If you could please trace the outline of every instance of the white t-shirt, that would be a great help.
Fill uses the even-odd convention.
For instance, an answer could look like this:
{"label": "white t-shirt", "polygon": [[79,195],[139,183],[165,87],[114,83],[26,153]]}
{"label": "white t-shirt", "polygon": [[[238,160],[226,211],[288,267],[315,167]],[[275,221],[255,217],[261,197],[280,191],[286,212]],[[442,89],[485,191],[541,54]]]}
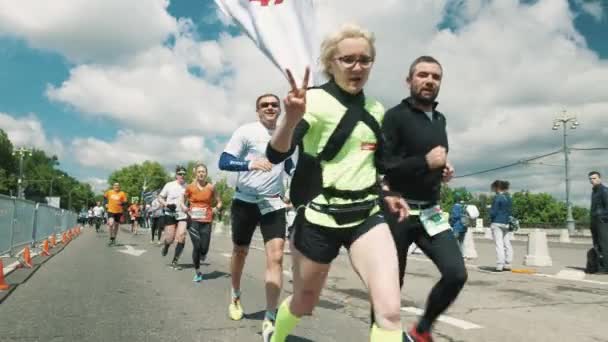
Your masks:
{"label": "white t-shirt", "polygon": [[[284,163],[273,165],[271,172],[265,172],[257,170],[251,171],[238,172],[235,197],[237,199],[251,203],[256,203],[267,200],[264,198],[276,196],[284,192],[283,180],[284,172]],[[272,135],[272,131],[268,129],[259,122],[254,122],[242,126],[235,131],[227,145],[224,151],[240,159],[248,160],[252,160],[260,158],[266,158],[266,149]]]}
{"label": "white t-shirt", "polygon": [[161,197],[165,200],[166,204],[175,204],[176,206],[177,219],[182,219],[187,217],[185,213],[179,204],[183,199],[186,187],[186,184],[179,184],[177,180],[170,182],[166,183],[159,195]]}
{"label": "white t-shirt", "polygon": [[104,209],[102,206],[95,206],[93,209],[94,216],[97,217],[103,217]]}

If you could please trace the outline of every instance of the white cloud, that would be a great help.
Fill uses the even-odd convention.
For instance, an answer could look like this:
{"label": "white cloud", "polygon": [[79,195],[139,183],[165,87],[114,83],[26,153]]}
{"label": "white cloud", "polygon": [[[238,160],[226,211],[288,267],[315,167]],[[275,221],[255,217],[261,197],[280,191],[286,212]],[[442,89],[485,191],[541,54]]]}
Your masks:
{"label": "white cloud", "polygon": [[86,183],[90,184],[94,193],[102,193],[109,188],[109,186],[106,179],[99,178],[95,177],[89,177],[83,180]]}
{"label": "white cloud", "polygon": [[[604,9],[601,0],[575,0],[575,2],[582,10],[584,12],[592,16],[598,22],[602,20],[604,15]],[[604,6],[606,6],[605,3],[604,1]]]}
{"label": "white cloud", "polygon": [[173,167],[178,163],[184,163],[191,160],[200,160],[207,161],[210,166],[217,163],[217,156],[212,153],[201,136],[179,136],[159,135],[122,130],[117,135],[114,141],[106,141],[94,138],[75,138],[72,142],[71,149],[76,160],[84,166],[111,171],[121,167],[137,163],[141,163],[147,160],[157,161],[168,167]]}
{"label": "white cloud", "polygon": [[73,61],[110,61],[156,45],[178,30],[176,20],[167,13],[168,0],[105,0],[101,1],[81,0],[58,0],[48,1],[26,0],[0,0],[0,35],[9,35],[24,39],[34,48],[46,49],[61,53]]}
{"label": "white cloud", "polygon": [[0,128],[6,132],[14,147],[36,148],[44,151],[50,156],[55,155],[61,158],[64,150],[63,145],[59,139],[55,138],[49,139],[46,134],[39,119],[33,114],[22,117],[15,117],[5,113],[0,113]]}

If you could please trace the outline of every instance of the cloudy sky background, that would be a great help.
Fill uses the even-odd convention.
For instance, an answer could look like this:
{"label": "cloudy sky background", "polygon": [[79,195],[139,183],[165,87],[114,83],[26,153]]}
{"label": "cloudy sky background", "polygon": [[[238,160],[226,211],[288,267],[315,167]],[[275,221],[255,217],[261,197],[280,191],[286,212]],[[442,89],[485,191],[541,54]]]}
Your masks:
{"label": "cloudy sky background", "polygon": [[[110,172],[119,167],[148,160],[157,160],[169,169],[192,158],[207,161],[216,174],[217,160],[229,136],[237,126],[255,119],[253,102],[258,94],[270,91],[285,95],[287,82],[244,35],[219,14],[212,0],[55,0],[51,2],[0,0],[0,124],[16,146],[33,146],[59,156],[62,169],[102,189]],[[417,56],[430,53],[442,62],[445,74],[439,102],[448,119],[451,158],[459,176],[559,150],[562,145],[562,132],[551,130],[553,120],[564,109],[577,116],[580,126],[568,132],[572,147],[608,147],[608,40],[608,2],[604,0],[406,0],[316,0],[320,9],[320,32],[330,32],[346,22],[357,22],[377,35],[378,57],[366,92],[391,107],[408,94],[404,81],[408,64]],[[484,192],[495,178],[511,180],[513,191],[524,189],[550,193],[564,199],[563,153],[530,164],[455,180],[454,185]],[[572,199],[576,204],[588,206],[589,188],[586,175],[592,168],[608,174],[608,150],[572,152]]]}

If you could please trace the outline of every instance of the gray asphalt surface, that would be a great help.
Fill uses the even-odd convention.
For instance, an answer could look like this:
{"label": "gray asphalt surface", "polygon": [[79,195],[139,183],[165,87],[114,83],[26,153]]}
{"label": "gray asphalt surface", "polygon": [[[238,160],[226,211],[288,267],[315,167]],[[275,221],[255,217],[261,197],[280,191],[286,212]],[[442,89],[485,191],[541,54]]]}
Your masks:
{"label": "gray asphalt surface", "polygon": [[[106,247],[107,234],[88,230],[43,265],[25,281],[24,276],[32,270],[17,270],[7,277],[8,283],[21,283],[0,305],[0,341],[261,341],[260,333],[264,306],[263,275],[264,256],[261,238],[256,235],[247,263],[242,289],[246,318],[238,322],[227,319],[230,281],[227,273],[231,246],[229,234],[214,232],[210,254],[204,267],[205,279],[201,284],[193,284],[189,240],[181,260],[185,268],[179,272],[168,267],[173,251],[165,258],[160,257],[160,247],[149,243],[149,235],[132,236],[121,230],[118,247]],[[584,265],[586,246],[551,245],[554,267],[534,269],[553,277],[508,273],[491,273],[478,266],[493,266],[493,246],[489,241],[476,240],[480,258],[469,262],[469,280],[458,300],[435,327],[435,341],[571,341],[608,341],[608,276],[587,276],[582,281],[563,279],[554,276],[564,270],[577,271],[574,267]],[[369,309],[366,292],[350,267],[346,253],[342,253],[333,265],[323,298],[313,317],[304,318],[289,341],[368,341]],[[434,267],[423,255],[412,255],[410,259],[402,301],[404,326],[408,328],[416,321],[416,309],[423,308],[428,292],[439,277]],[[289,280],[290,259],[287,255],[285,262],[286,276],[282,298],[291,292]],[[145,252],[139,257],[118,252],[127,249],[126,245]],[[516,244],[516,260],[523,260],[526,244]]]}

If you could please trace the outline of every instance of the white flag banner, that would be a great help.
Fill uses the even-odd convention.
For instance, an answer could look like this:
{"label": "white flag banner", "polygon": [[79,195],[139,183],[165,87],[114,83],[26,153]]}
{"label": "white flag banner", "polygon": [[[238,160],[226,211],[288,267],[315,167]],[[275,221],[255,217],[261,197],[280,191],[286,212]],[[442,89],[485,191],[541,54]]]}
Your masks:
{"label": "white flag banner", "polygon": [[222,12],[240,25],[241,27],[260,49],[285,75],[285,68],[290,69],[298,85],[303,81],[305,68],[310,66],[311,72],[309,85],[318,85],[321,81],[317,73],[320,42],[316,28],[317,24],[313,0],[214,0]]}

